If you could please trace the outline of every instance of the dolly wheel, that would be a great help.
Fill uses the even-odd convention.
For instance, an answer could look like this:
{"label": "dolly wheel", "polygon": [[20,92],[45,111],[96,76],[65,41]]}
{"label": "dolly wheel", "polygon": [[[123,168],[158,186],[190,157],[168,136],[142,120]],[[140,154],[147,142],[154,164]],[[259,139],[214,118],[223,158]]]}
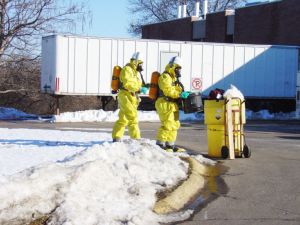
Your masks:
{"label": "dolly wheel", "polygon": [[229,154],[229,150],[227,146],[222,146],[221,151],[221,155],[223,159],[224,159],[228,158]]}
{"label": "dolly wheel", "polygon": [[244,145],[243,150],[243,154],[245,158],[250,158],[251,154],[251,150],[249,149],[247,145]]}

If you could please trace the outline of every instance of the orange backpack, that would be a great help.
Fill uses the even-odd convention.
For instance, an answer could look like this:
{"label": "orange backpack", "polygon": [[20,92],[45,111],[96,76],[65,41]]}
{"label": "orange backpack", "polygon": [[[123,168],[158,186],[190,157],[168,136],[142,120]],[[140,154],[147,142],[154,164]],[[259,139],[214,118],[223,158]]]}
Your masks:
{"label": "orange backpack", "polygon": [[111,84],[112,94],[116,94],[118,91],[120,86],[119,85],[119,81],[120,83],[119,79],[122,68],[119,66],[114,66],[113,71]]}
{"label": "orange backpack", "polygon": [[158,81],[160,74],[160,73],[156,71],[152,73],[150,85],[149,94],[149,98],[153,100],[156,100],[158,96],[159,89],[158,85]]}

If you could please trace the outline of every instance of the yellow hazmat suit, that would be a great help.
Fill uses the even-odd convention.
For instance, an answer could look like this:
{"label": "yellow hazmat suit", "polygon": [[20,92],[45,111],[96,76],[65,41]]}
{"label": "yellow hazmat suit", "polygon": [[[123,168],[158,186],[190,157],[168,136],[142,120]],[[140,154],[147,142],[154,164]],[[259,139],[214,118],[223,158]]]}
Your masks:
{"label": "yellow hazmat suit", "polygon": [[161,122],[161,126],[158,131],[157,136],[157,144],[162,146],[166,144],[173,147],[177,137],[177,131],[180,127],[179,116],[178,100],[179,100],[182,89],[178,83],[176,83],[177,80],[175,72],[175,68],[179,66],[174,63],[171,68],[169,63],[165,69],[164,73],[159,76],[158,84],[160,91],[160,96],[155,103],[155,106]]}
{"label": "yellow hazmat suit", "polygon": [[137,70],[137,66],[143,61],[135,59],[131,59],[130,63],[129,63],[121,70],[120,79],[121,85],[120,90],[118,94],[118,100],[120,109],[119,114],[119,118],[114,125],[112,133],[112,137],[114,141],[119,141],[123,137],[126,125],[128,129],[130,137],[136,139],[141,139],[140,130],[138,124],[138,119],[137,110],[139,102],[139,98],[137,92],[141,89],[142,83],[139,77]]}

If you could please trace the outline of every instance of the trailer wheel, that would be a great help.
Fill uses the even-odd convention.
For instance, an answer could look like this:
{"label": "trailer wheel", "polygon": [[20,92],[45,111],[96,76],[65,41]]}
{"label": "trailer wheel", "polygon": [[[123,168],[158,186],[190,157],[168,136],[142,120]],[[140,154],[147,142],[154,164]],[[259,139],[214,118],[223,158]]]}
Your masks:
{"label": "trailer wheel", "polygon": [[249,149],[247,145],[244,145],[243,150],[243,154],[245,158],[250,158],[251,154],[251,150]]}
{"label": "trailer wheel", "polygon": [[228,158],[229,154],[229,150],[227,146],[222,146],[221,151],[221,155],[223,159],[224,159]]}

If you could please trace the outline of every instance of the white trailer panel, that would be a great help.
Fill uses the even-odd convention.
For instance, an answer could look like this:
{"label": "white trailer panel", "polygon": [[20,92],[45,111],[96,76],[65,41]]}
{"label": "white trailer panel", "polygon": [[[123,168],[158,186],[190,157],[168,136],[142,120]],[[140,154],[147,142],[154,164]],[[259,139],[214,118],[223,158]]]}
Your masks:
{"label": "white trailer panel", "polygon": [[191,65],[191,69],[193,72],[193,78],[197,78],[202,79],[202,70],[203,66],[202,65],[203,55],[201,54],[197,54],[200,52],[202,53],[202,50],[203,46],[201,45],[194,45],[192,49]]}
{"label": "white trailer panel", "polygon": [[203,68],[202,81],[203,85],[202,89],[205,90],[209,88],[213,82],[213,45],[203,45]]}
{"label": "white trailer panel", "polygon": [[191,78],[187,79],[184,77],[186,77],[185,74],[190,74],[189,78],[190,77],[192,73],[191,68],[192,68],[191,61],[192,63],[191,57],[192,59],[192,45],[190,44],[185,44],[183,43],[181,47],[181,51],[179,55],[180,55],[182,62],[183,65],[187,65],[186,66],[182,66],[182,76],[181,81],[184,86],[187,90],[190,90],[191,88]]}
{"label": "white trailer panel", "polygon": [[74,89],[75,79],[74,74],[75,76],[75,61],[74,63],[75,55],[75,38],[69,38],[68,43],[69,41],[69,46],[68,53],[69,51],[68,60],[68,65],[67,63],[68,68],[68,72],[67,77],[68,77],[68,81],[67,85],[68,89],[66,93],[74,93]]}
{"label": "white trailer panel", "polygon": [[[99,87],[99,80],[97,79],[99,74],[99,65],[100,61],[98,60],[99,58],[99,41],[94,39],[90,39],[88,42],[88,51],[87,49],[88,54],[87,59],[88,59],[87,64],[87,86],[91,93],[98,93]],[[96,78],[97,82],[95,82],[93,78],[94,74],[97,75]]]}
{"label": "white trailer panel", "polygon": [[59,95],[111,95],[110,87],[113,65],[125,66],[134,52],[140,51],[144,57],[144,80],[149,83],[153,71],[163,72],[170,57],[177,55],[181,57],[183,64],[181,80],[187,91],[202,91],[205,95],[215,88],[227,89],[232,84],[238,87],[246,97],[261,98],[294,98],[296,91],[296,83],[299,48],[286,46],[253,45],[210,43],[152,40],[138,39],[126,39],[104,38],[55,35],[42,38],[42,62],[41,85],[42,91]]}

